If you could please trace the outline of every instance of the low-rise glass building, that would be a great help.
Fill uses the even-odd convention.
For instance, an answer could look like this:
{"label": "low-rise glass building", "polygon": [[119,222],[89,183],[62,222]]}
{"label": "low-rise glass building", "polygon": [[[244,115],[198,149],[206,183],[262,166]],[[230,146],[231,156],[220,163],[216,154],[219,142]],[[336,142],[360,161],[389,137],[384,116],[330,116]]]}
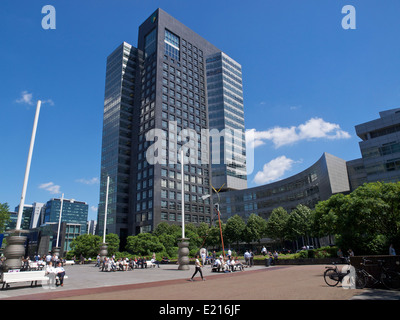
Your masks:
{"label": "low-rise glass building", "polygon": [[346,193],[350,191],[346,161],[325,152],[317,162],[307,169],[297,174],[285,179],[272,183],[243,190],[239,190],[219,193],[219,197],[214,193],[214,204],[219,202],[220,208],[221,218],[224,222],[236,213],[246,220],[253,213],[262,217],[268,219],[273,209],[281,206],[289,212],[300,204],[313,208],[319,201],[328,199],[332,195],[338,193]]}

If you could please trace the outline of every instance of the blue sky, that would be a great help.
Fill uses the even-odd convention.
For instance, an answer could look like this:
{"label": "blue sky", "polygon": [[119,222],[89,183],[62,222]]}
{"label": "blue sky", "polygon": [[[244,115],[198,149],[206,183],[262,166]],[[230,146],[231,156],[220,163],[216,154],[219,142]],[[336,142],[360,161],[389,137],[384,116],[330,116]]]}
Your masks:
{"label": "blue sky", "polygon": [[[2,153],[0,160],[0,202],[8,202],[12,210],[19,204],[37,99],[45,100],[40,114],[25,203],[45,202],[64,193],[65,197],[87,202],[90,207],[89,218],[96,219],[99,194],[100,156],[106,57],[123,41],[137,46],[138,26],[158,7],[163,9],[242,64],[246,129],[254,129],[258,138],[253,172],[248,175],[249,187],[287,177],[302,171],[317,161],[325,151],[348,161],[359,157],[358,138],[353,130],[355,125],[377,118],[380,111],[400,106],[400,43],[398,38],[400,29],[400,2],[396,0],[323,0],[253,0],[247,1],[139,0],[75,0],[19,1],[3,0],[0,4],[0,71],[0,145]],[[56,30],[44,30],[41,25],[43,5],[53,5],[56,10]],[[342,7],[351,4],[356,8],[356,30],[342,29]],[[277,163],[281,170],[275,171]]]}

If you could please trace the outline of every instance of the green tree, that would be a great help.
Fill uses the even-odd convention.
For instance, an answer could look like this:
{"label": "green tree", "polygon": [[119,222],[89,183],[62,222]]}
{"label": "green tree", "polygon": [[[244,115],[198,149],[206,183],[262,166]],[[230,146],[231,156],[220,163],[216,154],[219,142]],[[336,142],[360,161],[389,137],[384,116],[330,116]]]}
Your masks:
{"label": "green tree", "polygon": [[77,237],[71,242],[70,247],[72,252],[70,254],[74,255],[78,257],[82,254],[85,258],[87,258],[92,257],[92,258],[96,257],[99,251],[102,240],[102,238],[97,235],[85,234]]}
{"label": "green tree", "polygon": [[342,194],[337,194],[332,196],[327,200],[318,202],[315,208],[315,214],[313,222],[313,228],[318,236],[323,237],[321,236],[333,235],[337,234],[338,230],[338,220],[340,207],[344,204],[346,200],[346,196]]}
{"label": "green tree", "polygon": [[[387,254],[387,248],[392,241],[396,246],[400,245],[400,182],[394,183],[387,183],[376,182],[364,184],[348,195],[336,195],[316,206],[316,212],[315,225],[320,234],[326,234],[331,233],[336,235],[336,243],[343,248],[352,248],[356,254]],[[332,224],[331,228],[326,225]]]}
{"label": "green tree", "polygon": [[238,249],[239,242],[242,241],[243,237],[243,233],[246,227],[246,224],[242,217],[237,214],[235,214],[235,215],[229,218],[226,223],[224,235],[224,240],[225,238],[227,243],[232,243],[236,242],[237,247]]}
{"label": "green tree", "polygon": [[287,231],[288,239],[294,241],[301,237],[302,238],[307,237],[311,234],[312,218],[312,213],[311,209],[304,205],[300,204],[290,213],[287,222]]}
{"label": "green tree", "polygon": [[249,216],[249,217],[247,221],[246,226],[243,233],[244,237],[242,238],[248,243],[249,243],[253,241],[257,241],[260,243],[261,238],[265,237],[266,236],[267,228],[266,230],[267,226],[266,220],[259,216],[253,213]]}
{"label": "green tree", "polygon": [[162,234],[166,234],[170,233],[171,229],[169,224],[165,222],[162,222],[158,224],[156,228],[153,232],[153,236],[154,235],[158,236]]}
{"label": "green tree", "polygon": [[211,227],[207,224],[203,222],[197,227],[197,232],[198,236],[202,239],[202,243],[205,243],[202,245],[206,246],[206,242],[210,228]]}
{"label": "green tree", "polygon": [[[213,247],[222,248],[222,244],[220,232],[220,228],[216,226],[213,226],[209,228],[207,237],[205,242],[205,246],[209,247]],[[223,229],[223,224],[222,227]]]}
{"label": "green tree", "polygon": [[280,242],[281,246],[283,246],[287,233],[287,225],[289,217],[289,215],[287,211],[282,207],[274,208],[267,222],[266,229],[267,229],[266,234],[269,237]]}
{"label": "green tree", "polygon": [[109,233],[111,234],[106,234],[106,239],[108,255],[113,255],[117,253],[119,249],[120,240],[117,234]]}
{"label": "green tree", "polygon": [[6,224],[7,224],[10,219],[9,207],[8,203],[0,203],[0,233],[4,233]]}
{"label": "green tree", "polygon": [[135,236],[128,236],[127,239],[126,250],[134,254],[146,256],[150,255],[154,252],[157,253],[166,251],[164,245],[159,241],[158,237],[150,233],[141,233]]}
{"label": "green tree", "polygon": [[177,245],[176,238],[174,235],[166,233],[163,233],[158,236],[158,239],[165,249],[166,255],[170,258],[177,256],[178,249]]}

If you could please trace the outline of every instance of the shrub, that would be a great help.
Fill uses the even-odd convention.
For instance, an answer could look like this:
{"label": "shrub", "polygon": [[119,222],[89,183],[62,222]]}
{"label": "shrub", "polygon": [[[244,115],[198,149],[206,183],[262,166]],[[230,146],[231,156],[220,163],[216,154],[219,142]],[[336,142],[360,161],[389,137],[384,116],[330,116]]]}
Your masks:
{"label": "shrub", "polygon": [[296,257],[297,258],[301,259],[308,258],[308,252],[307,250],[303,250],[299,252],[295,255]]}
{"label": "shrub", "polygon": [[330,256],[329,253],[325,250],[316,250],[314,254],[314,257],[318,259],[322,258],[326,258]]}

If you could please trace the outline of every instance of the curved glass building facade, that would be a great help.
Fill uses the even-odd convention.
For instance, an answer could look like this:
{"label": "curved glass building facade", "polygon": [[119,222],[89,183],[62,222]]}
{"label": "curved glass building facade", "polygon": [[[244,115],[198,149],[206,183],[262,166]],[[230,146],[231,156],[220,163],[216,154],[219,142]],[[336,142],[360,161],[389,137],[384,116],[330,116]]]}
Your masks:
{"label": "curved glass building facade", "polygon": [[[346,161],[325,152],[318,161],[310,167],[302,172],[288,178],[269,184],[243,190],[238,190],[220,193],[220,205],[221,219],[226,222],[233,215],[238,214],[246,220],[253,213],[262,217],[268,219],[273,209],[281,206],[289,212],[299,204],[303,204],[313,208],[319,201],[328,199],[332,195],[338,193],[345,193],[350,191]],[[216,195],[214,195],[214,203],[218,202]]]}

